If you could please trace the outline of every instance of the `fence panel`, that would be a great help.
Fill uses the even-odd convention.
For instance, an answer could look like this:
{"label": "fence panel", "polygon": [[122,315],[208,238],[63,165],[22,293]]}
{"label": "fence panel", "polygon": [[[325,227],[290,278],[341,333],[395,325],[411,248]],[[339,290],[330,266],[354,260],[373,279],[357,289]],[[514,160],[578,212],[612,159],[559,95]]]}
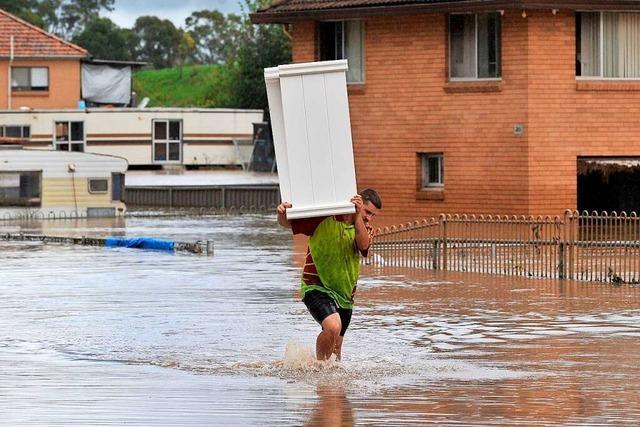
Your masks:
{"label": "fence panel", "polygon": [[567,210],[563,217],[541,216],[443,215],[438,217],[378,230],[372,247],[373,263],[386,266],[432,269],[532,277],[634,283],[640,283],[640,218],[634,213],[629,214],[576,212]]}

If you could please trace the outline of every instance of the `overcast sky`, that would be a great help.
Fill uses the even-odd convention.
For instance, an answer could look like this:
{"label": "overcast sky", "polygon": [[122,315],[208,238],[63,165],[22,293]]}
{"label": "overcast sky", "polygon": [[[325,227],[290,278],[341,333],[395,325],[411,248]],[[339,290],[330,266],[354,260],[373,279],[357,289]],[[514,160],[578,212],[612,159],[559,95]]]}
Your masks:
{"label": "overcast sky", "polygon": [[234,13],[239,14],[241,11],[240,0],[115,0],[113,12],[105,12],[103,16],[108,17],[119,26],[123,28],[132,28],[137,17],[148,15],[156,16],[162,19],[168,19],[172,21],[176,27],[184,27],[184,21],[194,11],[206,9],[216,9],[223,13]]}

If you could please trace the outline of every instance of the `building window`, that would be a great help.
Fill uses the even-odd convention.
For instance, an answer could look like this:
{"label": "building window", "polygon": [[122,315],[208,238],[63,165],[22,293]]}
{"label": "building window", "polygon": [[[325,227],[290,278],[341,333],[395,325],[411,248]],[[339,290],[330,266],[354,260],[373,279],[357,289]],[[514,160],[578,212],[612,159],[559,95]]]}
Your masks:
{"label": "building window", "polygon": [[17,91],[49,91],[49,71],[47,67],[12,67],[11,72],[11,82],[12,90]]}
{"label": "building window", "polygon": [[640,78],[640,13],[577,12],[576,17],[576,75],[582,77],[610,78],[615,79],[627,79]]}
{"label": "building window", "polygon": [[89,178],[88,181],[88,189],[89,193],[95,194],[108,193],[108,179],[104,178]]}
{"label": "building window", "polygon": [[84,124],[80,121],[55,121],[55,138],[54,143],[56,150],[69,151],[76,151],[81,152],[85,151],[85,145]]}
{"label": "building window", "polygon": [[23,171],[19,172],[4,172],[0,173],[0,206],[4,206],[37,207],[41,206],[41,177],[42,173],[38,171]]}
{"label": "building window", "polygon": [[443,189],[444,185],[444,170],[443,153],[423,153],[420,155],[421,163],[421,189]]}
{"label": "building window", "polygon": [[125,174],[119,173],[112,173],[112,198],[111,196],[112,201],[119,201],[124,202],[125,186]]}
{"label": "building window", "polygon": [[449,66],[451,79],[495,79],[501,77],[501,22],[499,13],[488,13],[486,14],[452,14],[449,18]]}
{"label": "building window", "polygon": [[318,49],[320,61],[348,59],[348,70],[346,76],[347,83],[364,83],[364,38],[363,25],[362,21],[354,21],[321,22],[318,28],[319,34],[318,39],[319,45]]}
{"label": "building window", "polygon": [[154,161],[161,162],[179,162],[181,158],[182,128],[182,122],[179,120],[153,120],[153,151]]}
{"label": "building window", "polygon": [[2,125],[0,128],[0,136],[4,137],[17,138],[30,138],[30,126],[12,125]]}

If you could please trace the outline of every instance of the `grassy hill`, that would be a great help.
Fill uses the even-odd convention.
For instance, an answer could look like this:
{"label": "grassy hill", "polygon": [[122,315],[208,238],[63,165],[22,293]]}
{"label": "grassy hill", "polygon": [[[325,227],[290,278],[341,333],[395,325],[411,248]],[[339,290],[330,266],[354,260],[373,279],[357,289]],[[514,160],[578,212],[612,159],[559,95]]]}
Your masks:
{"label": "grassy hill", "polygon": [[184,66],[181,74],[179,68],[172,68],[156,70],[144,70],[133,73],[133,89],[137,94],[138,103],[145,97],[151,99],[147,107],[195,107],[222,108],[231,107],[229,85],[230,79],[228,69],[223,65],[195,65],[191,66]]}

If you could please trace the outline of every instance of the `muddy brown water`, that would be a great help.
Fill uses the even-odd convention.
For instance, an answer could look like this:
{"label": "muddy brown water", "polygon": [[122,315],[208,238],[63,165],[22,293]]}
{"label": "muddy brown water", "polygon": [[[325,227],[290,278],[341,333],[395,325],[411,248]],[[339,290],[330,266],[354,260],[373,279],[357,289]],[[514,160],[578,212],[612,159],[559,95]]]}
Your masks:
{"label": "muddy brown water", "polygon": [[48,234],[105,236],[109,235],[154,236],[186,241],[209,238],[215,241],[214,258],[149,251],[66,246],[31,242],[0,242],[0,425],[315,425],[321,426],[378,425],[640,425],[640,287],[400,270],[364,267],[352,325],[345,338],[343,363],[319,367],[309,361],[318,328],[295,296],[304,241],[294,240],[268,216],[207,217],[203,218],[130,218],[125,221],[90,221],[20,224],[0,223],[0,231],[42,232]]}

